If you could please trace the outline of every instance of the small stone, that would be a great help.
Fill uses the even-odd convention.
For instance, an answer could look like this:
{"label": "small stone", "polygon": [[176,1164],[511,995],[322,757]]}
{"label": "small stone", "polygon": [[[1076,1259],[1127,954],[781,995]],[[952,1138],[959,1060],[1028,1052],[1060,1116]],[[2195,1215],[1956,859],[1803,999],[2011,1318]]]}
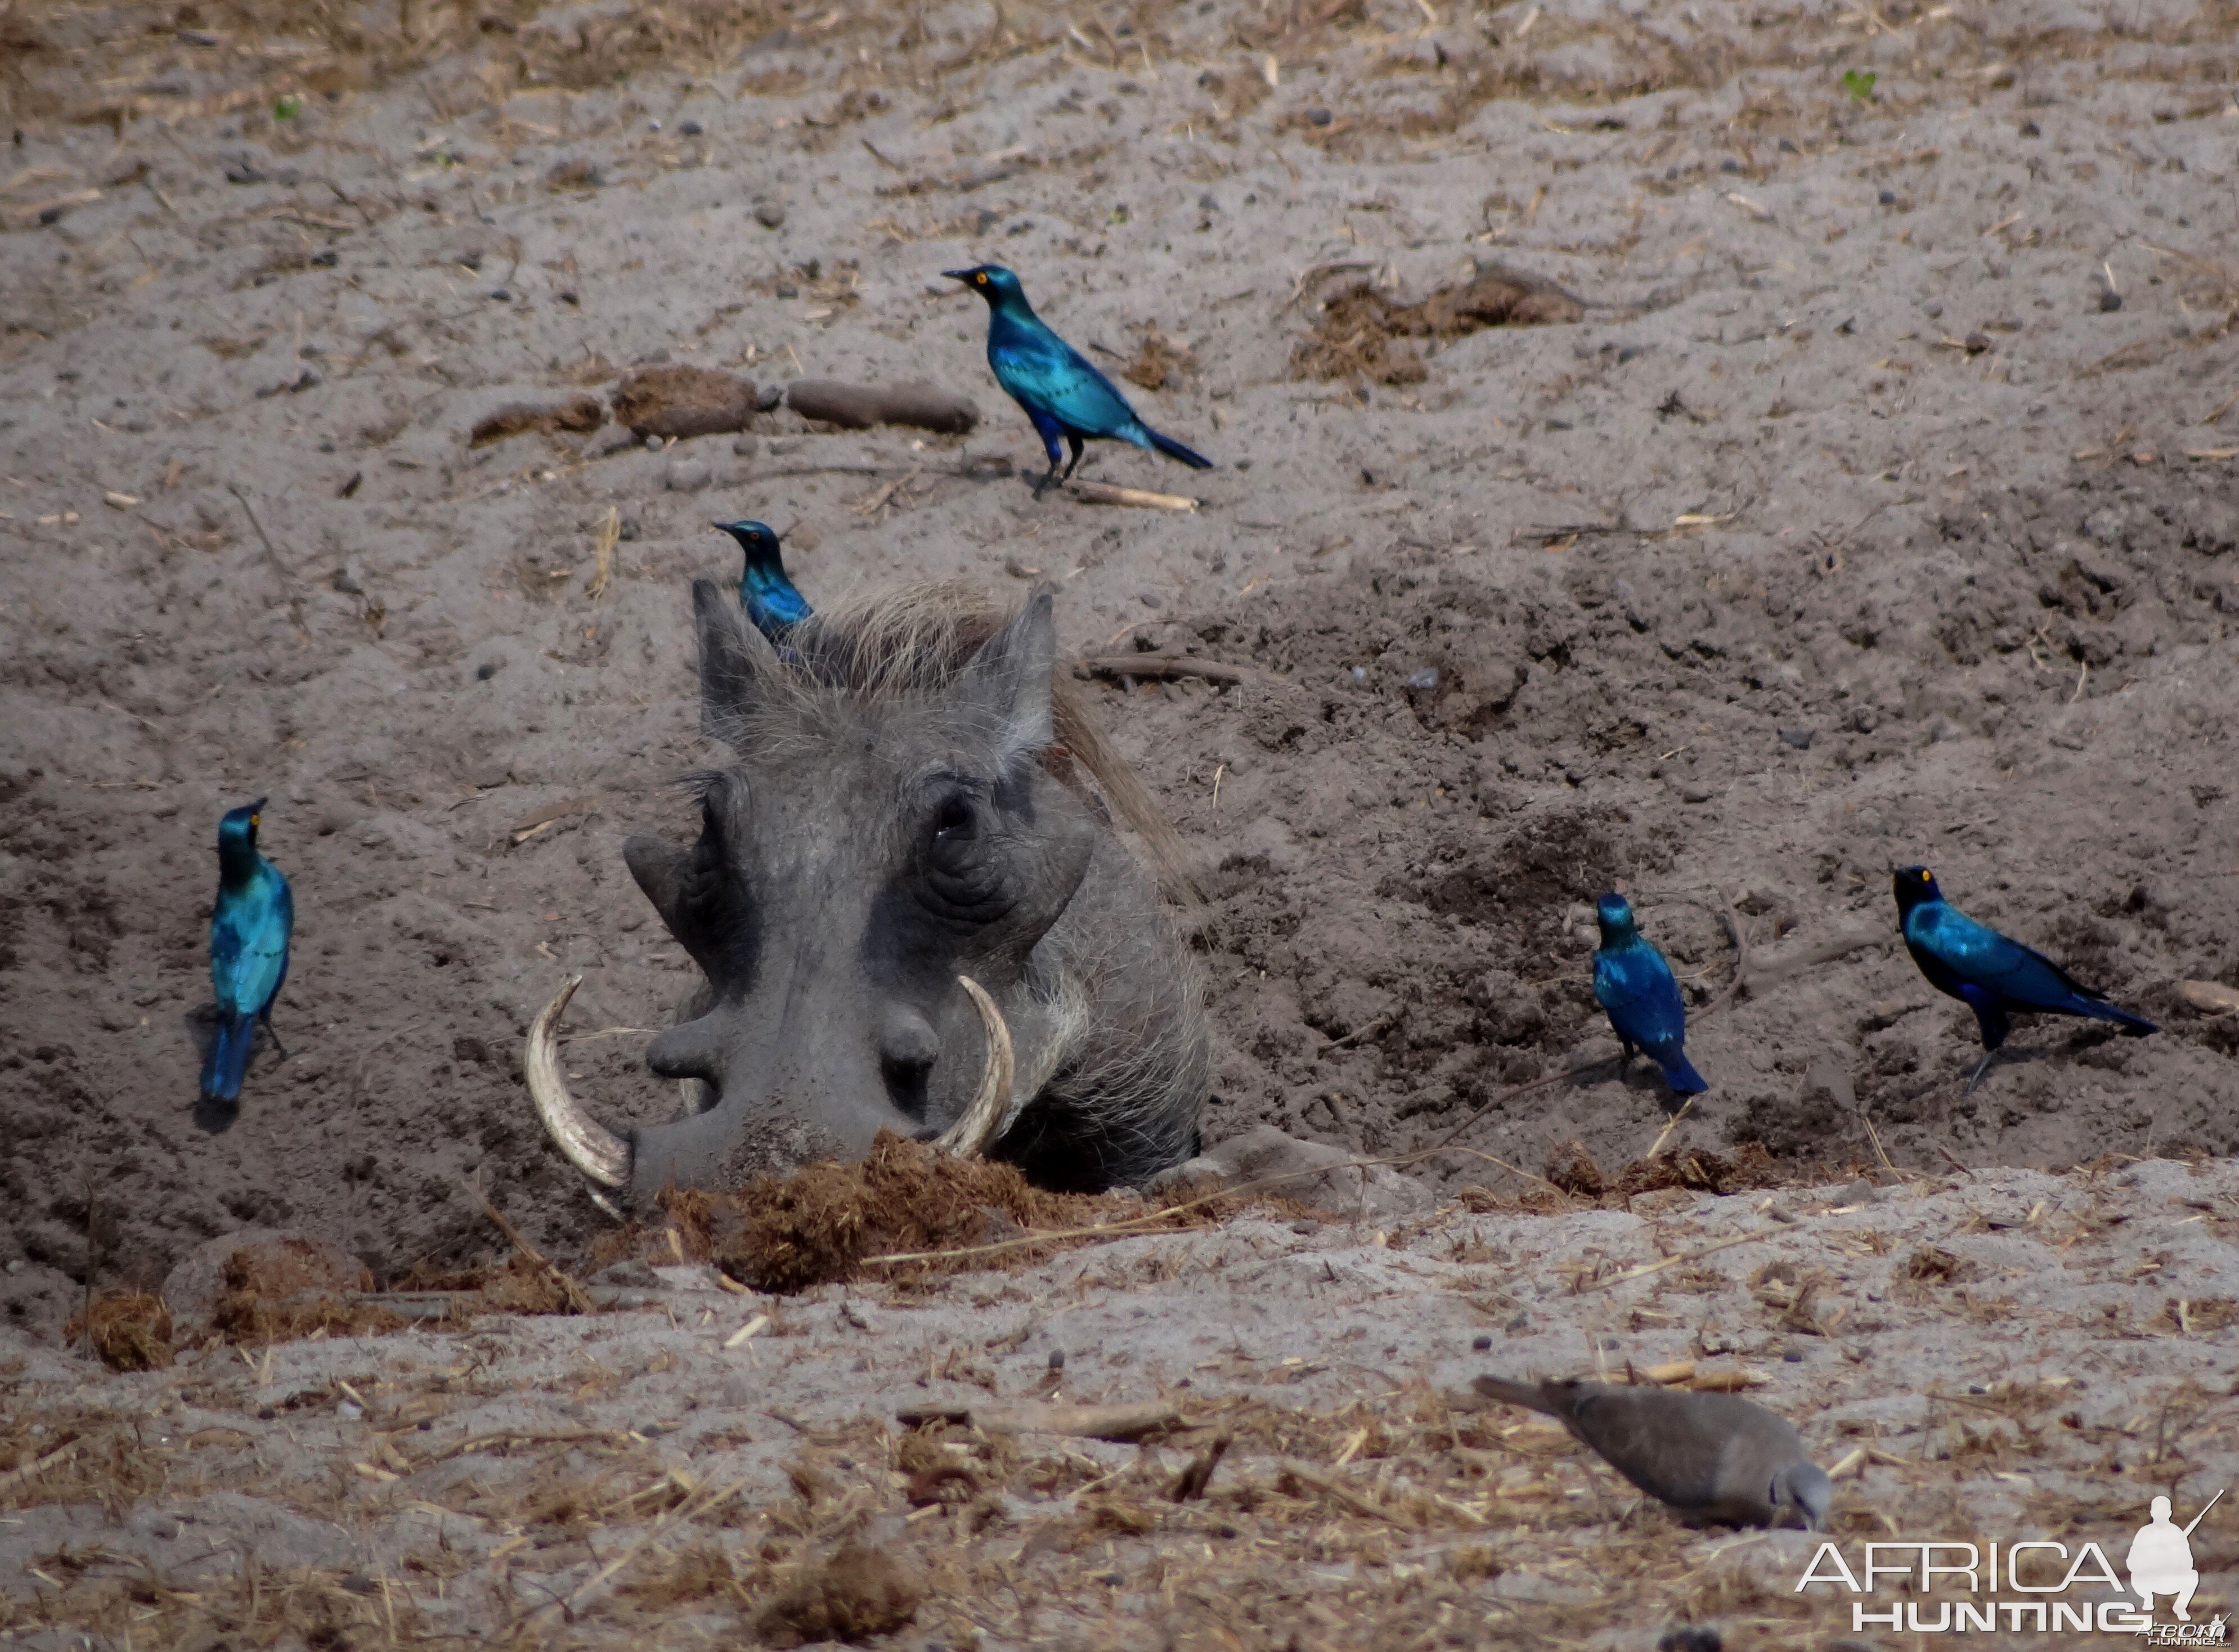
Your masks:
{"label": "small stone", "polygon": [[663,483],[669,491],[688,493],[699,491],[708,487],[711,480],[710,468],[705,461],[696,459],[676,459],[668,463]]}
{"label": "small stone", "polygon": [[343,1421],[356,1421],[363,1416],[362,1409],[349,1401],[344,1401],[336,1405],[336,1415]]}
{"label": "small stone", "polygon": [[1924,314],[1930,319],[1939,319],[1943,313],[1944,306],[1940,302],[1930,302],[1924,307]]}
{"label": "small stone", "polygon": [[1801,1096],[1801,1109],[1808,1114],[1830,1111],[1844,1116],[1856,1111],[1857,1103],[1854,1084],[1846,1064],[1830,1055],[1813,1059],[1807,1067]]}
{"label": "small stone", "polygon": [[1293,1222],[1290,1226],[1290,1230],[1293,1234],[1304,1236],[1310,1235],[1319,1231],[1323,1224],[1318,1220],[1312,1218],[1305,1218]]}
{"label": "small stone", "polygon": [[[786,209],[782,203],[774,202],[764,202],[755,207],[754,214],[756,222],[767,229],[775,230],[782,227],[786,220]],[[791,296],[781,289],[779,296]]]}
{"label": "small stone", "polygon": [[1965,349],[1970,356],[1983,353],[1991,348],[1991,342],[1985,333],[1978,331],[1968,333],[1963,341]]}
{"label": "small stone", "polygon": [[310,261],[314,266],[332,269],[339,264],[339,254],[336,249],[329,248],[313,255]]}
{"label": "small stone", "polygon": [[1473,1351],[1482,1352],[1490,1350],[1492,1346],[1492,1337],[1487,1334],[1479,1334],[1472,1338],[1472,1348]]}
{"label": "small stone", "polygon": [[1878,192],[1878,203],[1884,206],[1890,206],[1896,204],[1897,197],[1894,190],[1884,189]]}
{"label": "small stone", "polygon": [[750,458],[755,454],[759,446],[758,439],[751,434],[742,434],[734,438],[731,449],[734,455],[744,458]]}
{"label": "small stone", "polygon": [[2121,309],[2123,302],[2122,295],[2111,288],[2102,290],[2098,302],[2098,309],[2103,313],[2112,313]]}
{"label": "small stone", "polygon": [[1307,120],[1316,127],[1326,127],[1332,123],[1333,115],[1330,109],[1321,107],[1317,107],[1308,110]]}
{"label": "small stone", "polygon": [[1699,805],[1711,801],[1715,793],[1711,788],[1698,782],[1691,782],[1682,786],[1681,797],[1684,802],[1692,805]]}
{"label": "small stone", "polygon": [[774,296],[781,300],[788,300],[795,298],[800,295],[798,286],[789,282],[781,282],[774,288]]}
{"label": "small stone", "polygon": [[784,387],[775,382],[769,382],[758,387],[755,396],[755,406],[758,411],[767,412],[774,410],[781,405],[784,396]]}
{"label": "small stone", "polygon": [[1053,1348],[1047,1355],[1047,1368],[1053,1370],[1062,1370],[1066,1366],[1067,1356],[1066,1350],[1061,1348]]}
{"label": "small stone", "polygon": [[705,129],[700,122],[691,119],[687,119],[681,123],[678,129],[680,135],[688,137],[695,137],[702,135]]}
{"label": "small stone", "polygon": [[494,302],[511,302],[513,295],[508,289],[500,288],[491,290],[488,295]]}
{"label": "small stone", "polygon": [[1406,686],[1411,691],[1425,692],[1437,688],[1438,681],[1438,673],[1436,668],[1427,667],[1418,670],[1409,676]]}
{"label": "small stone", "polygon": [[352,560],[344,563],[336,570],[331,578],[332,587],[338,593],[348,595],[360,595],[363,594],[362,568],[355,561]]}
{"label": "small stone", "polygon": [[1798,751],[1808,750],[1811,745],[1816,734],[1816,729],[1806,726],[1796,728],[1785,728],[1779,730],[1779,737],[1784,743]]}
{"label": "small stone", "polygon": [[640,537],[641,530],[639,520],[633,515],[623,515],[619,525],[619,539],[625,542],[636,541]]}

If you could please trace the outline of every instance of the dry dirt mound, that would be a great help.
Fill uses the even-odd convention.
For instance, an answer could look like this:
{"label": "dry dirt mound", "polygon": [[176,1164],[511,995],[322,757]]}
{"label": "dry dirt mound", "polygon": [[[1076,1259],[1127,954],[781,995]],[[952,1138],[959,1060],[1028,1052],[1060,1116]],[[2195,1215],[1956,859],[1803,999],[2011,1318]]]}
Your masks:
{"label": "dry dirt mound", "polygon": [[[2238,975],[2239,881],[2200,852],[2234,796],[2224,741],[2205,738],[2225,691],[2181,666],[2231,633],[2239,519],[2228,501],[2144,479],[1970,501],[1894,553],[1822,541],[1738,565],[1703,537],[1599,529],[1570,535],[1524,577],[1498,583],[1455,569],[1451,548],[1400,539],[1339,573],[1275,584],[1230,609],[1140,627],[1138,646],[1259,667],[1236,687],[1146,683],[1107,713],[1151,751],[1154,782],[1208,861],[1212,901],[1200,929],[1225,1044],[1219,1111],[1377,1152],[1415,1150],[1485,1103],[1492,1116],[1467,1142],[1526,1166],[1574,1133],[1605,1163],[1633,1159],[1661,1124],[1653,1071],[1590,1065],[1574,1085],[1501,1103],[1506,1088],[1615,1049],[1590,987],[1593,898],[1626,888],[1698,1009],[1690,1045],[1713,1086],[1691,1118],[1792,1164],[1874,1162],[1870,1118],[1888,1151],[1954,1143],[1970,1158],[2049,1165],[2088,1159],[2117,1139],[2231,1151],[2228,1025],[2183,1010],[2176,982]],[[2167,1024],[2160,1038],[2133,1043],[2093,1024],[2040,1023],[1974,1096],[1959,1091],[1978,1053],[1966,1012],[1931,994],[1896,945],[1888,869],[1919,859],[1939,864],[1956,902],[2064,959],[2082,978]],[[2103,777],[2111,769],[2178,806],[2110,818]],[[1814,965],[1797,961],[1830,938],[1854,949]]]}

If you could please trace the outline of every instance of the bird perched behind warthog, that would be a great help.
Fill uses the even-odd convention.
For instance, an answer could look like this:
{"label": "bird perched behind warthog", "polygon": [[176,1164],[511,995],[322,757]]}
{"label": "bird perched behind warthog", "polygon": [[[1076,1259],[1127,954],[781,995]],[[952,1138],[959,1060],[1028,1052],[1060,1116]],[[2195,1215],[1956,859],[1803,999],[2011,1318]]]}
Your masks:
{"label": "bird perched behind warthog", "polygon": [[641,890],[706,977],[679,1022],[652,1040],[646,1059],[655,1073],[697,1082],[698,1105],[674,1121],[616,1134],[590,1118],[568,1093],[554,1037],[565,990],[531,1027],[529,1085],[547,1128],[580,1171],[641,1204],[667,1186],[728,1187],[818,1158],[860,1158],[881,1129],[1012,1161],[1045,1187],[1079,1191],[1132,1184],[1195,1152],[1211,1059],[1197,974],[1149,877],[1114,836],[1106,799],[1178,877],[1176,840],[1057,671],[1052,595],[1041,588],[1009,615],[952,586],[923,586],[814,614],[790,630],[782,653],[747,622],[733,592],[704,578],[694,583],[703,732],[729,747],[731,761],[692,777],[701,829],[690,846],[634,836],[623,853]]}

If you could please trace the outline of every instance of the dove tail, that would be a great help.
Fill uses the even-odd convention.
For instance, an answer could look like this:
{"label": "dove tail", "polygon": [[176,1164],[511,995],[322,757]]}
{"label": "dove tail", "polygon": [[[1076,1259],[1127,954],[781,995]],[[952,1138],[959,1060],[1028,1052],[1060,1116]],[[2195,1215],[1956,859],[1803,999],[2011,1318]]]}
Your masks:
{"label": "dove tail", "polygon": [[1488,1398],[1516,1405],[1551,1416],[1560,1416],[1564,1414],[1548,1399],[1538,1386],[1482,1374],[1474,1379],[1473,1386],[1477,1393]]}
{"label": "dove tail", "polygon": [[1213,462],[1181,442],[1145,426],[1152,445],[1159,452],[1193,468],[1200,469],[1213,468]]}

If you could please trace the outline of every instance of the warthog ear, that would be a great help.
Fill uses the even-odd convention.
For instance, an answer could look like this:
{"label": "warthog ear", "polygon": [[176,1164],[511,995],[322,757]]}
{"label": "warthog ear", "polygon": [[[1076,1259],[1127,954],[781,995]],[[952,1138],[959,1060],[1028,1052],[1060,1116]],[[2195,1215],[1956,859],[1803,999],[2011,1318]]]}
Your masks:
{"label": "warthog ear", "polygon": [[623,857],[634,879],[673,935],[678,929],[681,907],[681,884],[691,853],[652,835],[634,835],[623,844]]}
{"label": "warthog ear", "polygon": [[765,681],[775,678],[783,669],[770,642],[747,621],[734,591],[713,579],[695,578],[693,587],[694,618],[699,647],[702,730],[714,739],[725,739],[731,723],[754,707]]}
{"label": "warthog ear", "polygon": [[1056,649],[1052,592],[1047,586],[1035,587],[1021,611],[980,647],[958,679],[958,700],[996,740],[998,768],[1007,769],[1018,759],[1046,747],[1053,741],[1052,683]]}

